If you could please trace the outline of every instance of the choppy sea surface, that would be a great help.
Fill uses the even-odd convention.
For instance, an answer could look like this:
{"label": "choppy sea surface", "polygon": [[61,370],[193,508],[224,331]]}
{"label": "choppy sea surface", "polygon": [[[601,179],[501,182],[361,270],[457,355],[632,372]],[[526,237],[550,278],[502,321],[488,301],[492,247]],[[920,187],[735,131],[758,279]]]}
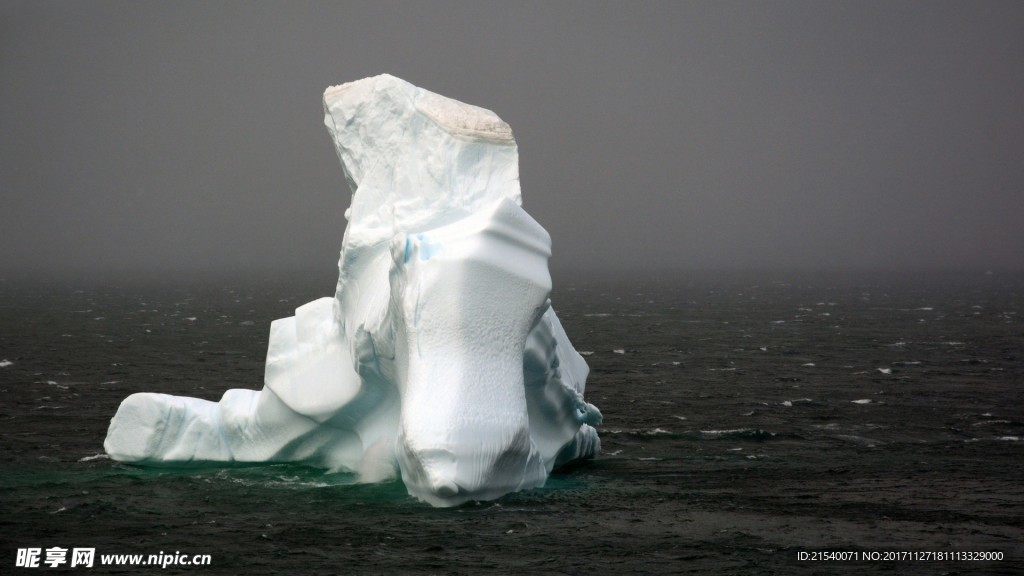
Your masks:
{"label": "choppy sea surface", "polygon": [[[570,337],[592,367],[586,397],[604,412],[601,458],[554,475],[544,488],[453,509],[435,509],[409,498],[400,482],[359,485],[352,476],[286,464],[223,469],[145,469],[112,462],[102,452],[105,430],[121,399],[137,391],[155,391],[217,400],[228,388],[260,388],[270,320],[290,315],[296,306],[332,292],[333,285],[255,276],[199,281],[92,283],[0,281],[0,574],[58,570],[16,568],[17,548],[94,547],[97,555],[93,569],[63,567],[67,572],[211,574],[790,574],[795,573],[1010,574],[1024,569],[1024,277],[1001,274],[850,275],[759,272],[744,274],[704,273],[672,279],[557,279],[553,302]],[[1003,561],[909,560],[809,561],[798,554],[819,551],[1002,552]],[[211,566],[99,566],[100,554],[156,554],[211,555]]]}

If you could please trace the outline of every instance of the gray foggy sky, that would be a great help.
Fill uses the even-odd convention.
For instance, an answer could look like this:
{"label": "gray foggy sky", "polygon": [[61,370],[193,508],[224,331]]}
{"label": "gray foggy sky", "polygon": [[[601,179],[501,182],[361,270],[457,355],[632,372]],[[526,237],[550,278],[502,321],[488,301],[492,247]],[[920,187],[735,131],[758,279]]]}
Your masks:
{"label": "gray foggy sky", "polygon": [[1019,268],[1024,260],[1024,3],[1018,2],[341,2],[0,2],[0,266],[5,271],[269,269],[335,267],[350,195],[322,121],[321,94],[325,87],[386,71],[440,94],[494,110],[513,127],[519,145],[524,206],[554,237],[553,268],[923,267]]}

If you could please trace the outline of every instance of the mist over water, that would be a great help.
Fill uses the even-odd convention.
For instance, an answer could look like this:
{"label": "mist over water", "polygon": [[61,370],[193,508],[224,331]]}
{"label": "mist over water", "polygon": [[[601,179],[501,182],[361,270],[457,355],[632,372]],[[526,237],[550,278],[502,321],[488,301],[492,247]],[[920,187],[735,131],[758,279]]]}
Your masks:
{"label": "mist over water", "polygon": [[[411,499],[400,482],[361,486],[353,476],[287,465],[218,469],[147,469],[113,463],[101,453],[106,427],[122,398],[141,390],[218,399],[227,388],[260,388],[270,321],[333,289],[333,280],[272,279],[260,275],[107,285],[0,282],[0,422],[0,539],[6,563],[20,546],[95,546],[98,553],[212,553],[211,573],[271,574],[297,570],[422,573],[686,573],[813,572],[821,567],[795,561],[799,549],[998,550],[1019,560],[1024,533],[1018,487],[1022,469],[1024,346],[1024,278],[1002,274],[847,275],[760,273],[692,274],[687,280],[577,278],[557,282],[552,299],[569,335],[592,368],[586,395],[605,413],[600,459],[555,475],[546,487],[475,505],[439,511]],[[971,563],[971,574],[1001,573],[1013,563]],[[833,564],[829,571],[853,574],[880,569],[877,565]],[[900,564],[901,573],[935,573],[933,564]]]}
{"label": "mist over water", "polygon": [[181,3],[8,1],[0,5],[0,246],[0,271],[195,270],[331,267],[336,262],[350,194],[322,122],[321,95],[326,87],[386,72],[443,95],[493,110],[511,125],[519,145],[524,206],[553,236],[556,264],[589,270],[682,268],[1018,268],[1024,247],[1018,216],[1024,211],[1024,73],[1020,2],[808,2],[655,2],[626,7],[613,2],[558,2],[535,6],[453,1],[366,5],[251,2]]}

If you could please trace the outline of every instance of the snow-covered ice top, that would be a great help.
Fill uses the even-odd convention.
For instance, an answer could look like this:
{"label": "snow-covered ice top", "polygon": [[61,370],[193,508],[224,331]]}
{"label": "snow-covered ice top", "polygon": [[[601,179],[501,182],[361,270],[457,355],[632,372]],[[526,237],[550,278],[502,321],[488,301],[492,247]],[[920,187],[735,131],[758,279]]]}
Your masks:
{"label": "snow-covered ice top", "polygon": [[363,481],[374,482],[401,476],[411,495],[438,507],[495,498],[511,492],[543,485],[554,466],[597,455],[601,445],[592,425],[601,422],[600,412],[582,399],[589,367],[573,348],[550,304],[551,281],[547,266],[551,246],[549,234],[521,208],[517,149],[510,127],[493,112],[440,96],[386,74],[329,88],[324,93],[325,122],[353,193],[340,259],[336,294],[299,307],[294,316],[272,322],[263,390],[228,390],[219,403],[153,393],[137,393],[124,400],[111,422],[104,448],[113,459],[151,465],[170,465],[245,462],[298,462],[357,473]]}

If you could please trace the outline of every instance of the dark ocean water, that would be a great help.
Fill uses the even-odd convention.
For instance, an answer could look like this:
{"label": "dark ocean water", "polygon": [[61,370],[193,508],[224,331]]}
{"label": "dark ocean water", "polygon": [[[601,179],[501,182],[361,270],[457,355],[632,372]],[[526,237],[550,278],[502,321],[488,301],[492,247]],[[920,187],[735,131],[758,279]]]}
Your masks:
{"label": "dark ocean water", "polygon": [[[102,440],[119,402],[132,392],[155,391],[217,400],[227,388],[260,388],[270,321],[319,296],[330,295],[332,284],[236,277],[219,281],[90,285],[0,281],[0,574],[55,570],[14,568],[18,547],[94,547],[99,554],[211,554],[211,567],[97,567],[68,572],[222,574],[612,574],[625,573],[764,574],[819,573],[1010,574],[1024,571],[1024,278],[999,274],[865,275],[800,275],[781,273],[709,274],[678,280],[573,280],[557,282],[553,301],[567,331],[592,368],[586,397],[604,412],[602,458],[555,475],[544,488],[453,509],[434,509],[409,498],[401,484],[359,485],[352,476],[287,465],[227,469],[151,470],[114,463],[102,456]],[[827,551],[999,551],[1002,562],[913,561],[799,562],[798,552]]]}

